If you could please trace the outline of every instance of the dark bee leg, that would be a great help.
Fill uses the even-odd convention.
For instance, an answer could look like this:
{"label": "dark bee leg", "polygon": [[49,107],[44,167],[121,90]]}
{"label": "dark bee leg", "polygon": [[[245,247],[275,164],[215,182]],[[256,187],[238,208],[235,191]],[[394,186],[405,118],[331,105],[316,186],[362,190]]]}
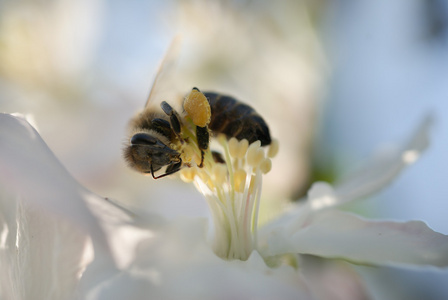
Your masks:
{"label": "dark bee leg", "polygon": [[180,161],[180,162],[169,165],[166,169],[165,175],[166,174],[172,174],[180,170],[182,165],[182,161]]}
{"label": "dark bee leg", "polygon": [[181,169],[182,163],[182,161],[179,162],[174,164],[169,165],[166,170],[164,174],[157,176],[155,176],[152,165],[151,166],[151,174],[154,179],[157,179],[162,178],[168,175],[170,175],[177,172]]}
{"label": "dark bee leg", "polygon": [[172,132],[171,126],[170,124],[167,120],[159,118],[154,118],[151,122],[151,127],[156,131],[167,137],[171,136]]}
{"label": "dark bee leg", "polygon": [[177,112],[173,109],[171,105],[169,105],[166,101],[162,101],[161,106],[162,110],[170,117],[170,121],[171,127],[176,135],[182,143],[183,141],[183,140],[180,135],[181,131],[181,123],[180,118]]}
{"label": "dark bee leg", "polygon": [[201,162],[199,166],[201,169],[203,166],[205,152],[204,151],[208,149],[209,143],[209,132],[207,127],[201,127],[197,126],[196,129],[196,133],[198,144],[198,146],[201,151]]}

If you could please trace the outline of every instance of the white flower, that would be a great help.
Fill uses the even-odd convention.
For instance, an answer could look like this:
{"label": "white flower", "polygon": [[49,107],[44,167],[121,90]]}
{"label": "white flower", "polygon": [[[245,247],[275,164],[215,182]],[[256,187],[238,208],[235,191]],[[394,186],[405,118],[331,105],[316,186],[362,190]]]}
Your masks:
{"label": "white flower", "polygon": [[[332,295],[316,286],[327,286],[322,271],[336,269],[354,280],[341,280],[337,283],[347,288],[347,299],[355,299],[364,292],[356,283],[360,279],[342,262],[323,261],[298,254],[308,254],[363,263],[448,266],[448,237],[430,230],[424,223],[414,221],[402,223],[395,222],[371,221],[337,210],[337,206],[371,193],[383,187],[405,166],[414,160],[427,145],[426,134],[428,123],[424,123],[411,141],[402,149],[375,162],[374,168],[368,168],[344,184],[334,187],[319,182],[313,186],[304,205],[296,205],[277,220],[256,231],[254,225],[248,227],[242,213],[235,209],[233,219],[215,215],[216,242],[211,248],[207,239],[208,223],[206,219],[180,219],[170,222],[157,215],[138,215],[128,212],[109,201],[93,194],[78,184],[61,165],[33,128],[22,118],[1,114],[0,119],[0,264],[0,296],[4,299],[228,299],[240,298],[269,299],[314,299]],[[255,170],[255,177],[246,169],[246,181],[240,190],[256,212],[261,185],[262,165],[249,163]],[[231,220],[245,224],[242,228],[248,235],[232,250],[232,243],[223,244],[221,238],[226,236],[232,240]],[[216,194],[211,188],[213,183],[203,182],[196,176],[197,185],[206,192],[209,204],[225,196]],[[212,180],[223,181],[221,177],[212,175]],[[224,187],[222,191],[230,197],[230,191]],[[222,232],[216,226],[222,224],[226,229]],[[249,180],[255,180],[252,189]],[[226,258],[240,258],[232,261]]]}

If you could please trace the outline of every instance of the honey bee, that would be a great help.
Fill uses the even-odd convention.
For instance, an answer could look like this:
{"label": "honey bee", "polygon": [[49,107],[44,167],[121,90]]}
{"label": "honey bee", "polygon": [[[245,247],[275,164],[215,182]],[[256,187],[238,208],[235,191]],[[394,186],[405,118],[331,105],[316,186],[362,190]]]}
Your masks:
{"label": "honey bee", "polygon": [[250,106],[241,102],[230,96],[225,95],[213,92],[203,92],[211,107],[211,118],[208,127],[213,133],[223,133],[229,138],[234,137],[238,139],[238,140],[247,139],[250,144],[258,140],[261,142],[261,146],[266,146],[271,144],[271,140],[269,128],[263,118]]}
{"label": "honey bee", "polygon": [[[130,123],[131,135],[124,150],[124,157],[130,167],[142,173],[150,173],[154,179],[161,178],[179,171],[183,166],[192,167],[191,162],[182,159],[186,146],[194,141],[201,153],[199,167],[203,167],[205,152],[209,149],[210,135],[225,134],[227,138],[234,137],[239,140],[246,139],[251,143],[259,139],[262,146],[270,145],[271,139],[268,126],[262,117],[251,107],[229,96],[211,92],[201,92],[198,88],[194,88],[183,100],[183,113],[179,114],[166,100],[161,102],[159,110],[151,104],[160,81],[160,75],[170,62],[166,56],[153,84],[151,91],[143,111],[133,118]],[[217,153],[212,153],[215,162],[223,162],[223,158]],[[196,133],[193,137],[185,134],[187,128]],[[159,176],[155,173],[164,167],[167,167]]]}

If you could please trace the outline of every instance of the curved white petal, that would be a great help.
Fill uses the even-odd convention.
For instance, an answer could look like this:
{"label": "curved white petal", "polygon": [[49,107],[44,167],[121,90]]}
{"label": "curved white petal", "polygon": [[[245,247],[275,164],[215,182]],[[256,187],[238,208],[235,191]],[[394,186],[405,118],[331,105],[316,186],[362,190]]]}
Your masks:
{"label": "curved white petal", "polygon": [[[78,291],[79,299],[86,299],[88,294],[94,293],[94,291],[108,282],[123,270],[127,268],[134,263],[136,255],[136,249],[141,241],[145,240],[153,236],[155,231],[166,223],[159,215],[152,215],[138,216],[118,206],[112,202],[108,201],[93,194],[88,194],[83,197],[94,215],[97,218],[106,236],[114,261],[105,253],[99,248],[95,248],[95,259],[87,267],[81,278]],[[94,236],[91,240],[95,241]]]}
{"label": "curved white petal", "polygon": [[351,214],[333,210],[312,214],[297,228],[289,228],[284,231],[271,232],[265,245],[264,254],[270,256],[286,253],[294,253],[309,254],[331,258],[342,258],[353,262],[373,264],[396,264],[429,265],[441,267],[448,266],[448,236],[435,232],[419,221],[411,221],[402,223],[387,221],[370,221]]}
{"label": "curved white petal", "polygon": [[97,220],[86,206],[83,195],[91,193],[81,187],[59,162],[55,156],[32,126],[23,118],[5,114],[0,114],[0,169],[0,181],[11,194],[18,195],[29,204],[44,211],[57,214],[96,236],[99,245],[107,251],[108,246]]}
{"label": "curved white petal", "polygon": [[63,299],[72,293],[78,282],[82,269],[87,262],[85,255],[90,235],[97,251],[107,260],[109,265],[114,265],[104,233],[97,220],[86,206],[85,196],[90,194],[75,181],[62,166],[37,133],[25,119],[7,114],[0,114],[0,224],[1,228],[0,248],[1,254],[0,283],[3,296],[15,299]]}
{"label": "curved white petal", "polygon": [[432,119],[429,115],[420,124],[407,143],[393,150],[381,154],[374,158],[368,163],[345,179],[339,184],[335,185],[335,200],[334,205],[346,203],[369,195],[380,190],[389,184],[394,178],[398,176],[402,169],[416,161],[429,144],[429,131],[432,124]]}
{"label": "curved white petal", "polygon": [[0,206],[0,224],[2,240],[0,247],[0,288],[2,299],[67,299],[74,291],[80,276],[88,260],[84,255],[85,249],[89,242],[88,236],[69,222],[41,212],[15,196],[7,195],[2,188]]}
{"label": "curved white petal", "polygon": [[269,269],[257,252],[253,252],[248,261],[226,261],[216,256],[206,240],[207,226],[206,220],[198,219],[176,221],[156,231],[154,235],[140,244],[134,263],[127,269],[118,273],[108,281],[98,287],[88,295],[87,299],[159,299],[311,299],[307,293],[305,285],[299,273],[291,267],[286,266],[276,269]]}
{"label": "curved white petal", "polygon": [[57,161],[31,126],[23,119],[8,115],[0,114],[0,226],[1,230],[0,253],[0,288],[2,299],[66,299],[73,294],[84,267],[88,261],[88,257],[84,256],[86,247],[89,243],[88,236],[81,226],[76,225],[60,215],[56,216],[45,212],[45,204],[52,200],[60,200],[59,206],[62,206],[64,197],[61,197],[61,188],[54,184],[51,176],[47,177],[46,171],[57,173],[59,181],[54,182],[68,182],[72,178],[66,178]]}

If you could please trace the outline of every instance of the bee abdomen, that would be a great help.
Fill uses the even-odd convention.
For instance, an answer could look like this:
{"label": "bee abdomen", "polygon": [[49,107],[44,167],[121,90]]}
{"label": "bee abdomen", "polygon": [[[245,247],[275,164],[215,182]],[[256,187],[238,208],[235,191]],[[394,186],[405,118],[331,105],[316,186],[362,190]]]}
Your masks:
{"label": "bee abdomen", "polygon": [[204,94],[207,98],[210,104],[211,110],[211,119],[208,126],[213,132],[225,134],[228,138],[233,137],[237,138],[238,140],[247,139],[251,143],[260,140],[262,146],[268,145],[271,143],[271,139],[268,126],[262,117],[251,107],[231,97],[211,92],[205,92]]}

